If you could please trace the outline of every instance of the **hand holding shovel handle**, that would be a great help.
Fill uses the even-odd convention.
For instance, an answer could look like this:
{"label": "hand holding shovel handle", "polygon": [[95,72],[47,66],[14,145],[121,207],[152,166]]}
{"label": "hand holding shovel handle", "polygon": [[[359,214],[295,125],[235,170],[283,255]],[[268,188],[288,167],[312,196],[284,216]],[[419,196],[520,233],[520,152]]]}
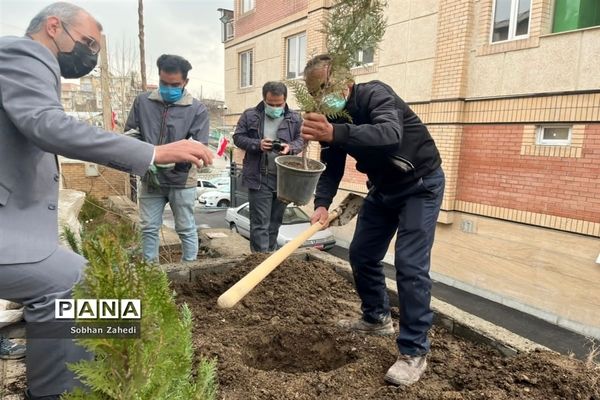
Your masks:
{"label": "hand holding shovel handle", "polygon": [[[305,231],[271,255],[246,275],[219,297],[217,303],[220,308],[230,308],[234,306],[288,257],[292,253],[314,234],[326,225],[317,222]],[[351,193],[346,197],[334,211],[330,213],[327,222],[332,225],[343,225],[350,221],[358,212],[363,203],[363,198],[357,195]]]}

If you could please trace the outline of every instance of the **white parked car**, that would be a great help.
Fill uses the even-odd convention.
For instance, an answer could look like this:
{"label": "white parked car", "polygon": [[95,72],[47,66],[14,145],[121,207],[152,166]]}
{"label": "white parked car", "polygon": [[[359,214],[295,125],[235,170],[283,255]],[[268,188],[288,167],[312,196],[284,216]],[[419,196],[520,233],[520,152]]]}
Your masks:
{"label": "white parked car", "polygon": [[198,197],[198,201],[202,206],[209,207],[229,207],[230,203],[230,186],[224,186],[214,190],[207,191],[203,193]]}
{"label": "white parked car", "polygon": [[217,185],[216,185],[211,182],[207,180],[198,179],[197,183],[196,196],[197,199],[205,192],[218,189]]}
{"label": "white parked car", "polygon": [[210,180],[210,182],[218,188],[226,186],[230,186],[231,182],[230,177],[218,177]]}
{"label": "white parked car", "polygon": [[[296,237],[310,227],[310,219],[308,215],[298,207],[293,205],[288,205],[284,213],[282,224],[279,230],[277,241],[278,246],[281,247]],[[238,233],[245,238],[249,238],[250,234],[250,218],[249,203],[245,203],[240,206],[228,209],[225,216],[225,220],[229,223],[230,229]],[[301,247],[313,247],[325,250],[332,248],[335,244],[335,239],[331,230],[327,228],[316,233],[307,240]]]}

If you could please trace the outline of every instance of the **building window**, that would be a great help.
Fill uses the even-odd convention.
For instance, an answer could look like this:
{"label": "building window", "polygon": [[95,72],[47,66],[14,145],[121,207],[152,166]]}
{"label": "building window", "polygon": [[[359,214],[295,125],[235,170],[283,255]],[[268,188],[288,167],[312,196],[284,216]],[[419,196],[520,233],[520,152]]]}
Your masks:
{"label": "building window", "polygon": [[571,144],[572,132],[572,128],[569,126],[538,126],[536,136],[536,145],[555,146],[567,146]]}
{"label": "building window", "polygon": [[233,21],[231,21],[223,25],[224,40],[222,41],[227,41],[233,38],[234,36],[234,26]]}
{"label": "building window", "polygon": [[241,13],[243,14],[248,12],[254,9],[255,7],[255,0],[241,0]]}
{"label": "building window", "polygon": [[354,67],[358,67],[371,65],[374,61],[374,50],[373,46],[368,48],[359,50],[355,56],[355,57],[356,63],[355,61]]}
{"label": "building window", "polygon": [[491,41],[494,42],[526,38],[529,32],[530,11],[531,7],[531,0],[495,0],[495,4],[493,18],[492,36]]}
{"label": "building window", "polygon": [[287,38],[287,70],[286,79],[293,79],[302,77],[306,61],[306,33],[302,33],[297,35]]}
{"label": "building window", "polygon": [[221,22],[221,36],[222,36],[221,40],[223,43],[230,40],[234,37],[234,19],[233,21],[234,11],[220,8],[217,10],[221,12],[221,16],[219,19]]}
{"label": "building window", "polygon": [[252,50],[240,53],[239,57],[240,71],[240,87],[242,88],[249,87],[253,85],[253,78],[252,74],[253,62],[253,54]]}
{"label": "building window", "polygon": [[554,10],[553,32],[560,32],[586,28],[594,26],[600,26],[600,2],[596,0],[556,0]]}

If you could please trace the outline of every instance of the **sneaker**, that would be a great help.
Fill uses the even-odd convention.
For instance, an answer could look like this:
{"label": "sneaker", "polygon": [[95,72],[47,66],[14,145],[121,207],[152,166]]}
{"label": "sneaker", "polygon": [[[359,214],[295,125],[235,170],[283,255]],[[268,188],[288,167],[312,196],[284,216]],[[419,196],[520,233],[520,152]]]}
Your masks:
{"label": "sneaker", "polygon": [[25,357],[26,349],[25,345],[18,344],[4,337],[0,337],[0,359],[9,360],[13,360],[20,359]]}
{"label": "sneaker", "polygon": [[342,328],[346,330],[352,331],[364,334],[368,334],[381,336],[385,336],[394,335],[395,333],[391,317],[388,314],[381,322],[377,323],[370,323],[366,321],[361,318],[353,319],[343,319],[338,321],[337,325]]}
{"label": "sneaker", "polygon": [[399,386],[399,385],[406,386],[410,385],[418,381],[425,370],[427,365],[426,356],[416,356],[400,355],[395,363],[388,370],[384,378],[385,381],[391,384]]}

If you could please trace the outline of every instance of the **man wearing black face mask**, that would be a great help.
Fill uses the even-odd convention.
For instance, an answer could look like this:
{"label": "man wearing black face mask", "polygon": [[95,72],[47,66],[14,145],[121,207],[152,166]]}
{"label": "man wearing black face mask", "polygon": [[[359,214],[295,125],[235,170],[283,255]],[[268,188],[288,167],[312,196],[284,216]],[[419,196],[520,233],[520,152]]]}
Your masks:
{"label": "man wearing black face mask", "polygon": [[[71,299],[73,286],[80,278],[86,261],[82,257],[59,246],[57,216],[59,175],[57,155],[93,162],[142,176],[154,164],[181,163],[208,164],[212,163],[212,152],[201,143],[184,140],[157,146],[96,128],[66,115],[60,102],[60,75],[71,78],[81,77],[93,69],[96,64],[102,27],[93,17],[77,6],[63,2],[50,5],[33,18],[24,37],[0,37],[0,297],[25,305],[24,317],[30,327],[40,323],[54,321],[55,299]],[[27,398],[51,400],[80,384],[66,365],[91,356],[69,339],[33,339],[28,342],[26,359],[28,385]]]}

